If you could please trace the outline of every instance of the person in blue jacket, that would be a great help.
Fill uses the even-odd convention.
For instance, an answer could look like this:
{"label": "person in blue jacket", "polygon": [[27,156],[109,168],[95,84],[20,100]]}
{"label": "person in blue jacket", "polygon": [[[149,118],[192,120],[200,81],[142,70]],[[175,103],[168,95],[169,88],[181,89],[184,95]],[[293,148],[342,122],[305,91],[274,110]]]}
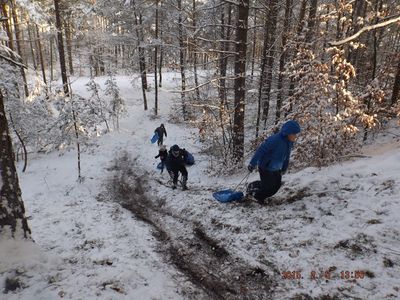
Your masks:
{"label": "person in blue jacket", "polygon": [[248,166],[249,172],[253,172],[257,165],[258,167],[261,181],[256,181],[249,184],[247,189],[247,193],[252,196],[261,203],[267,198],[272,196],[280,189],[282,173],[285,173],[288,167],[292,146],[301,130],[301,129],[298,123],[294,120],[290,120],[283,125],[279,133],[277,133],[267,138],[259,147],[253,156]]}

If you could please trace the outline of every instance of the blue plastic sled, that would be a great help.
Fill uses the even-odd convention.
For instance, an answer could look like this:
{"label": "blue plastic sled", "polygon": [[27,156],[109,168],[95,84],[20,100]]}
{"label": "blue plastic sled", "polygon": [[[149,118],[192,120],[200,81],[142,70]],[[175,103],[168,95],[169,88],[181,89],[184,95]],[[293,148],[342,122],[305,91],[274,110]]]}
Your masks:
{"label": "blue plastic sled", "polygon": [[194,157],[191,153],[187,152],[186,160],[186,164],[188,165],[192,165],[196,162],[195,161]]}
{"label": "blue plastic sled", "polygon": [[228,190],[224,190],[216,192],[213,193],[213,196],[217,201],[225,203],[225,202],[240,201],[243,197],[244,196],[243,192],[237,192],[230,189],[226,189]]}
{"label": "blue plastic sled", "polygon": [[151,139],[151,143],[153,144],[157,142],[159,137],[157,133],[154,133],[153,137]]}
{"label": "blue plastic sled", "polygon": [[162,170],[163,169],[162,166],[162,162],[159,162],[157,166],[157,169]]}

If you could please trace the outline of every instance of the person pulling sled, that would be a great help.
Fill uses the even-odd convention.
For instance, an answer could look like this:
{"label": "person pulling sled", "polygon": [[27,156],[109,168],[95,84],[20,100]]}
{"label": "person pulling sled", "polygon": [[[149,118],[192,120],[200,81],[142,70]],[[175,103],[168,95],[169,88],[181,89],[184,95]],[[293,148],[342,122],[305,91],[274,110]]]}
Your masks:
{"label": "person pulling sled", "polygon": [[188,172],[185,166],[185,151],[182,149],[177,145],[173,145],[170,149],[166,161],[167,172],[168,171],[171,177],[173,185],[172,188],[176,190],[179,174],[180,172],[182,176],[182,189],[185,190],[187,189]]}
{"label": "person pulling sled", "polygon": [[280,132],[269,137],[260,145],[252,158],[248,166],[249,172],[253,172],[258,165],[259,175],[260,173],[260,181],[255,181],[249,184],[247,188],[247,196],[253,196],[259,203],[264,203],[265,199],[272,196],[277,193],[281,186],[282,182],[281,183],[282,176],[286,171],[288,167],[290,158],[291,150],[296,139],[301,130],[299,125],[295,120],[290,120],[283,125]]}
{"label": "person pulling sled", "polygon": [[158,136],[158,140],[157,142],[158,146],[163,145],[163,139],[165,134],[165,137],[167,137],[167,134],[164,124],[161,124],[160,126],[155,129],[154,134],[155,132]]}
{"label": "person pulling sled", "polygon": [[165,164],[168,154],[168,152],[165,145],[161,145],[159,151],[158,155],[154,157],[156,158],[154,159],[160,158],[160,164],[161,174],[162,174],[164,170]]}

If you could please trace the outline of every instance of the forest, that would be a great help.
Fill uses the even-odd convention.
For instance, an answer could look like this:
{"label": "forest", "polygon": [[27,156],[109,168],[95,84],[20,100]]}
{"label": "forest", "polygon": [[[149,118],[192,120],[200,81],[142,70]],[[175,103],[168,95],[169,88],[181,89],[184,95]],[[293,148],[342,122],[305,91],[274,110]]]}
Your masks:
{"label": "forest", "polygon": [[[400,1],[394,0],[0,0],[0,288],[7,299],[398,299],[400,291],[396,278],[400,272],[398,224],[400,185]],[[223,204],[214,194],[221,190],[240,194],[241,201]],[[267,188],[278,176],[279,184],[273,192]],[[186,164],[175,168],[174,163],[181,155]],[[282,135],[285,147],[274,140]],[[189,165],[187,155],[194,159]]]}

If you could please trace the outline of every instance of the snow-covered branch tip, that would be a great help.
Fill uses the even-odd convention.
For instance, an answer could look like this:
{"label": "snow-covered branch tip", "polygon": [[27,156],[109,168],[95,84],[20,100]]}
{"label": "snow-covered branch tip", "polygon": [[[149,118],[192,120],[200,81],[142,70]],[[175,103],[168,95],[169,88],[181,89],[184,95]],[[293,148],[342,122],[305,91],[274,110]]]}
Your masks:
{"label": "snow-covered branch tip", "polygon": [[329,46],[340,46],[353,40],[359,37],[362,33],[366,32],[380,28],[390,25],[397,22],[400,22],[400,14],[399,16],[392,18],[377,24],[364,27],[358,31],[358,32],[342,40],[338,41],[328,42]]}

